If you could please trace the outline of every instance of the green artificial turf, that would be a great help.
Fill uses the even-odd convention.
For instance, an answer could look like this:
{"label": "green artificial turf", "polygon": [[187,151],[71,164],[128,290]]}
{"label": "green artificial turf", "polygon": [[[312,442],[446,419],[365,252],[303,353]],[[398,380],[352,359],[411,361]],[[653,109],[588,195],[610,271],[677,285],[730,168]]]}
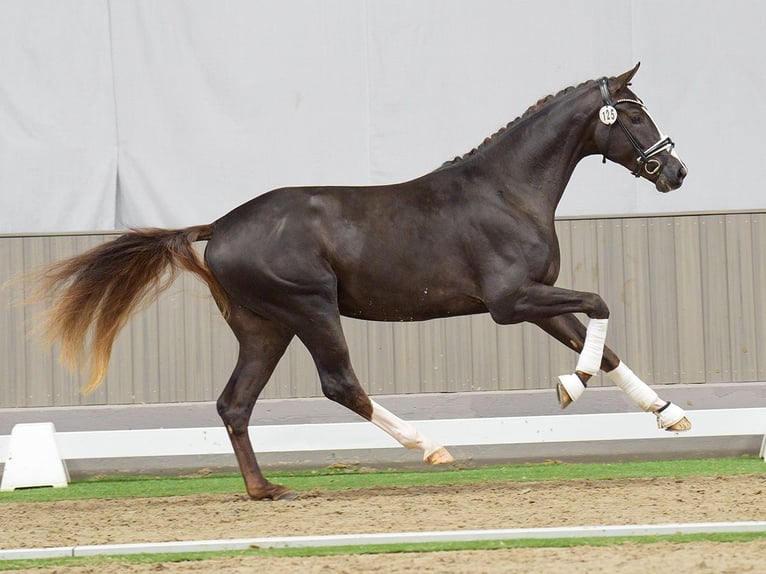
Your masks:
{"label": "green artificial turf", "polygon": [[[629,478],[715,476],[745,474],[766,474],[766,462],[756,457],[638,462],[570,464],[554,462],[536,464],[485,466],[472,468],[448,467],[425,467],[422,471],[376,470],[354,466],[332,467],[316,470],[267,473],[268,479],[288,486],[298,492],[316,489],[331,490],[402,486],[463,484],[474,482],[503,482],[581,480],[604,480]],[[58,500],[101,498],[161,497],[205,493],[244,493],[244,484],[239,474],[182,477],[106,477],[73,482],[66,488],[45,488],[25,489],[0,493],[0,505],[5,502],[46,502]]]}

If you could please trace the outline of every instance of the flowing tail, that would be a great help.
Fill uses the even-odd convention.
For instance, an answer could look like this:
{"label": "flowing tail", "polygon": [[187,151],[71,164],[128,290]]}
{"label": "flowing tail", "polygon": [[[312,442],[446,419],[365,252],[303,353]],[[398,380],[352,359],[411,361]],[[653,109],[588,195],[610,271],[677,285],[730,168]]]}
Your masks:
{"label": "flowing tail", "polygon": [[61,361],[72,370],[80,369],[89,371],[89,378],[84,390],[89,392],[97,388],[105,377],[113,344],[120,330],[135,311],[155,300],[159,294],[170,286],[180,270],[191,271],[207,284],[221,312],[226,316],[229,310],[228,297],[220,284],[192,247],[192,242],[211,239],[213,228],[210,224],[177,230],[155,229],[133,230],[115,239],[70,259],[55,263],[41,272],[39,285],[31,300],[51,302],[51,306],[45,311],[39,330],[45,340],[52,344],[58,340],[61,344]]}

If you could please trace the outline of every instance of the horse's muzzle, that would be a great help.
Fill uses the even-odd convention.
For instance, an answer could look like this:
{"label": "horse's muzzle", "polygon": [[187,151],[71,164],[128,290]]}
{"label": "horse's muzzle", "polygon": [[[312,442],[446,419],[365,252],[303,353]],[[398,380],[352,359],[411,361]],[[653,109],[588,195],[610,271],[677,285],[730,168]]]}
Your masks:
{"label": "horse's muzzle", "polygon": [[684,163],[678,158],[671,156],[666,164],[662,168],[659,175],[655,181],[656,188],[659,192],[666,193],[680,188],[688,172]]}

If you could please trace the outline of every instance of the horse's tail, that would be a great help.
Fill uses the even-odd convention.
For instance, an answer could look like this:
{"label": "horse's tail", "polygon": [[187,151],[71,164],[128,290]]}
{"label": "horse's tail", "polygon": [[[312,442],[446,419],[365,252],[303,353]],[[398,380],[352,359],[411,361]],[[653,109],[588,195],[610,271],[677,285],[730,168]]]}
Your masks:
{"label": "horse's tail", "polygon": [[[229,302],[225,291],[191,245],[195,241],[211,239],[213,230],[211,224],[176,230],[156,229],[134,230],[70,259],[55,263],[41,272],[39,285],[32,297],[33,301],[50,301],[39,328],[42,335],[50,343],[61,341],[61,361],[70,368],[89,370],[89,378],[84,391],[90,392],[99,386],[105,377],[114,340],[131,315],[140,307],[154,301],[161,292],[169,287],[181,269],[191,271],[207,284],[218,306],[224,315],[228,314]],[[87,364],[85,360],[88,346],[90,350]]]}

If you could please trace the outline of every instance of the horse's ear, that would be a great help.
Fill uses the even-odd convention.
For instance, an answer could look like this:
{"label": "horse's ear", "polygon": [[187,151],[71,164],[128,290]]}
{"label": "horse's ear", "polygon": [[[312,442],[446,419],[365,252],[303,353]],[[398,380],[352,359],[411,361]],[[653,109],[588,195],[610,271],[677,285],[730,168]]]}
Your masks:
{"label": "horse's ear", "polygon": [[610,92],[612,97],[615,98],[628,86],[631,80],[638,70],[641,62],[638,62],[635,67],[628,71],[613,79],[609,82]]}

